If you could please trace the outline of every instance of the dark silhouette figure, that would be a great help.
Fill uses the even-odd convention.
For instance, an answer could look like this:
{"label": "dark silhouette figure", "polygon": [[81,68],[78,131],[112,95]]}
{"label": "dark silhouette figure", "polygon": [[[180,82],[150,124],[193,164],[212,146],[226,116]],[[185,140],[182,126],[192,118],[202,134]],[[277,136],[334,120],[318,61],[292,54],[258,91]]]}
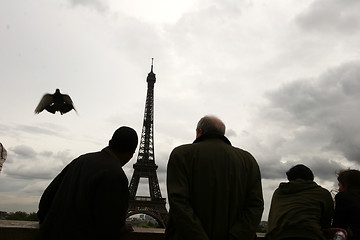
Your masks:
{"label": "dark silhouette figure", "polygon": [[38,240],[117,240],[122,239],[127,232],[132,231],[131,226],[125,223],[129,197],[128,180],[122,167],[132,158],[138,143],[138,139],[136,131],[129,127],[124,126],[117,129],[114,133],[108,145],[100,151],[84,154],[72,161],[59,173],[45,190],[41,197],[37,214],[40,226]]}
{"label": "dark silhouette figure", "polygon": [[45,110],[46,110],[54,115],[56,111],[59,111],[62,115],[72,110],[73,108],[76,113],[76,110],[71,99],[69,95],[65,94],[61,94],[59,89],[56,89],[56,90],[54,94],[50,94],[48,93],[43,96],[35,110],[35,114],[37,114]]}
{"label": "dark silhouette figure", "polygon": [[353,169],[348,169],[340,171],[337,178],[339,187],[338,192],[335,197],[335,209],[333,221],[332,226],[336,228],[342,228],[347,231],[349,240],[360,240],[360,223],[359,219],[360,213],[360,171]]}
{"label": "dark silhouette figure", "polygon": [[170,156],[167,167],[167,185],[170,210],[169,215],[169,220],[166,230],[165,240],[220,240],[256,240],[256,230],[260,222],[264,205],[262,191],[260,169],[255,159],[249,152],[233,146],[225,136],[225,124],[217,117],[209,115],[200,119],[196,128],[196,140],[191,144],[185,144],[174,149]]}

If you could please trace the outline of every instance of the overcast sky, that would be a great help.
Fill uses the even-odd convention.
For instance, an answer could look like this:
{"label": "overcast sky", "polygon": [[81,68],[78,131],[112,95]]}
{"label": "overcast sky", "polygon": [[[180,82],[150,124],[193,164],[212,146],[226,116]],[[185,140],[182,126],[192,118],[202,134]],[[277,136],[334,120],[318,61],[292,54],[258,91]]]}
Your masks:
{"label": "overcast sky", "polygon": [[[0,211],[36,211],[41,194],[49,183],[71,160],[84,153],[100,150],[106,146],[113,132],[121,125],[132,126],[140,136],[143,120],[147,86],[146,79],[153,58],[156,77],[154,103],[155,107],[154,118],[155,158],[162,195],[167,198],[165,179],[168,157],[173,147],[194,141],[197,121],[206,114],[216,115],[224,121],[227,127],[226,135],[233,144],[252,153],[261,167],[265,206],[263,220],[267,219],[272,194],[281,181],[286,181],[285,171],[296,164],[303,163],[313,170],[316,182],[329,190],[337,188],[336,171],[345,168],[360,168],[360,129],[359,125],[360,89],[360,0],[184,0],[180,1],[158,0],[27,0],[0,0],[0,141],[8,151],[8,157],[0,174]],[[56,88],[72,97],[79,114],[73,111],[63,115],[45,112],[35,115],[34,110],[43,95],[54,92]],[[136,162],[137,151],[133,158],[124,168],[130,181],[133,170],[132,165]],[[146,182],[142,180],[138,194],[148,194]]]}

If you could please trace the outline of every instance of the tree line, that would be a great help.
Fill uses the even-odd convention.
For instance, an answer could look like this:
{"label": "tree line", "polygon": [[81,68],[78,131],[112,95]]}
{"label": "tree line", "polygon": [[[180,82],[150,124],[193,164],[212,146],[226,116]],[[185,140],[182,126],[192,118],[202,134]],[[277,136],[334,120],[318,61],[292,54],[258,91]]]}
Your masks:
{"label": "tree line", "polygon": [[35,212],[29,213],[24,212],[20,211],[16,211],[16,212],[7,213],[3,212],[1,212],[1,219],[10,220],[15,220],[32,221],[38,221],[38,218],[36,213]]}

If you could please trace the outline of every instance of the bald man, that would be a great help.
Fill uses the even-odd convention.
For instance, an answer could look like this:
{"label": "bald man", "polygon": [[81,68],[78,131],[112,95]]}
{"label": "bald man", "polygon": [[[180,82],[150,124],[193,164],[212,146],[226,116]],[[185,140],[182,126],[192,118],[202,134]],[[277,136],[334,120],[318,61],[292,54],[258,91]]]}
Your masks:
{"label": "bald man", "polygon": [[195,141],[191,144],[182,145],[173,150],[168,161],[167,172],[167,186],[170,209],[168,226],[166,230],[166,239],[182,239],[186,240],[193,239],[201,240],[214,239],[236,239],[247,240],[256,239],[256,230],[260,222],[263,210],[263,200],[260,171],[257,163],[253,156],[248,152],[232,146],[230,142],[225,136],[225,124],[218,118],[214,116],[204,116],[197,124]]}

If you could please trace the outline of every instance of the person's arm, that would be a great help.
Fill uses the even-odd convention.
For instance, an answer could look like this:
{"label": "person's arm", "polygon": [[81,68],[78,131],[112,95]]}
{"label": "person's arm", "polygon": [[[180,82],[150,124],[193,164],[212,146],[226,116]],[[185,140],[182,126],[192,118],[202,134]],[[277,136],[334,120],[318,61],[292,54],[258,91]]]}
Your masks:
{"label": "person's arm", "polygon": [[179,239],[189,239],[206,240],[208,239],[207,235],[202,227],[201,223],[199,219],[196,215],[190,203],[190,186],[188,168],[184,165],[185,156],[174,149],[170,156],[167,167],[167,187],[170,209],[170,217],[173,224],[176,229],[176,234],[179,235]]}
{"label": "person's arm", "polygon": [[347,204],[345,200],[344,194],[340,192],[335,197],[335,207],[333,219],[332,227],[341,228],[346,228],[346,224],[348,216],[347,215]]}
{"label": "person's arm", "polygon": [[260,222],[264,208],[264,204],[262,191],[261,176],[258,164],[257,163],[250,153],[247,153],[247,159],[252,162],[250,165],[251,166],[248,174],[249,178],[248,182],[247,191],[244,208],[237,221],[231,228],[229,232],[230,236],[234,236],[236,240],[237,239],[256,239],[256,231]]}
{"label": "person's arm", "polygon": [[113,171],[107,171],[101,174],[101,177],[97,178],[96,182],[93,187],[94,189],[94,197],[92,207],[93,217],[95,222],[94,225],[94,232],[103,239],[112,238],[119,238],[122,234],[128,230],[125,224],[126,215],[128,207],[128,200],[129,196],[128,191],[128,183],[125,174],[115,170]]}
{"label": "person's arm", "polygon": [[321,221],[321,228],[323,229],[330,228],[334,212],[334,205],[332,197],[330,193],[326,190],[325,189],[324,200],[324,204],[323,215]]}

